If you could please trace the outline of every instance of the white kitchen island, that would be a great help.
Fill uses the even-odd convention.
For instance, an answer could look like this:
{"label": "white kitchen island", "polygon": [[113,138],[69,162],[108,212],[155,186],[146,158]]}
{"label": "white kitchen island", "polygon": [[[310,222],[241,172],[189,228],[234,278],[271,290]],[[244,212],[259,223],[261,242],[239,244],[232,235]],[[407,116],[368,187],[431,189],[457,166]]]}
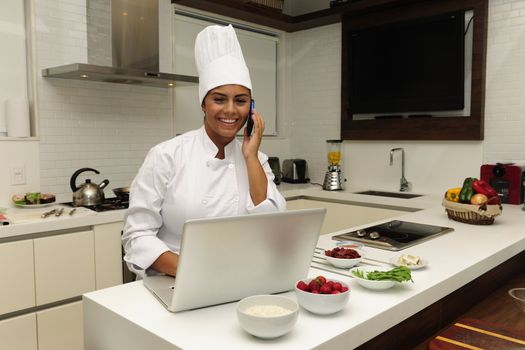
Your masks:
{"label": "white kitchen island", "polygon": [[[454,227],[455,231],[448,233],[406,249],[402,252],[423,256],[428,262],[428,267],[413,272],[414,283],[406,283],[385,291],[373,291],[362,288],[350,278],[311,268],[309,272],[310,277],[321,275],[342,280],[350,284],[351,290],[350,300],[345,309],[334,315],[318,316],[301,309],[297,323],[293,331],[283,337],[272,340],[260,340],[244,332],[239,326],[235,314],[236,302],[179,313],[169,313],[139,281],[89,293],[83,296],[85,343],[87,350],[116,349],[208,349],[212,348],[239,349],[304,349],[308,348],[349,349],[357,347],[413,315],[521,252],[525,249],[525,213],[517,205],[505,205],[503,213],[492,226],[468,225],[449,220],[441,206],[437,206],[400,216],[399,219],[429,224]],[[398,253],[372,248],[367,248],[369,258],[386,261]],[[333,247],[331,236],[339,232],[320,237],[318,246],[325,248]],[[295,299],[294,292],[283,294]]]}

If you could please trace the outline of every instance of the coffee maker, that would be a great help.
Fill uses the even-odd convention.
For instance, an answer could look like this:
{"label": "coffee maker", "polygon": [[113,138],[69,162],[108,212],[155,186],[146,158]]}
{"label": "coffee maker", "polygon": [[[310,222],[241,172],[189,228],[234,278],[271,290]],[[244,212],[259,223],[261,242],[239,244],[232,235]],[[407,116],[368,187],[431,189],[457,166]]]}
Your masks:
{"label": "coffee maker", "polygon": [[520,204],[524,202],[525,184],[525,165],[510,163],[498,163],[494,164],[485,164],[481,166],[479,178],[487,182],[495,189],[499,196],[502,203],[515,204]]}
{"label": "coffee maker", "polygon": [[342,154],[341,152],[342,140],[327,140],[327,149],[328,163],[329,163],[327,172],[326,172],[323,185],[323,189],[328,191],[343,190],[343,182],[347,180],[343,178],[341,166],[341,162]]}

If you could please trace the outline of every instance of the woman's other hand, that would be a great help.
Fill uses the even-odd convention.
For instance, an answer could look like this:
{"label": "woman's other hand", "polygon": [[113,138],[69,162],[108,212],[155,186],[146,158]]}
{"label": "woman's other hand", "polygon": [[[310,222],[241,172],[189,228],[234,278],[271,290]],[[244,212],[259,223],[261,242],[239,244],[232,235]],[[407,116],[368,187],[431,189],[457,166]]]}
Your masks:
{"label": "woman's other hand", "polygon": [[177,269],[179,256],[175,253],[170,251],[166,251],[159,256],[153,263],[150,267],[157,271],[163,273],[173,276],[175,276]]}
{"label": "woman's other hand", "polygon": [[249,137],[247,134],[247,127],[244,127],[244,136],[242,148],[244,158],[247,159],[253,157],[257,158],[257,154],[259,150],[265,125],[264,119],[262,117],[257,111],[256,109],[253,109],[253,126],[252,133]]}

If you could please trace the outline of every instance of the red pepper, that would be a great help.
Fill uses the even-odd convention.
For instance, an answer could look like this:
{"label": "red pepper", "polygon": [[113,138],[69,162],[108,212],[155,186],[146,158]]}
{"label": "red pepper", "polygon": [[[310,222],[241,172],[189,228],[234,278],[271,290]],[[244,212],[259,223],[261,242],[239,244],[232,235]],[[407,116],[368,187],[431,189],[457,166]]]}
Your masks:
{"label": "red pepper", "polygon": [[491,205],[500,204],[500,200],[499,196],[492,196],[494,197],[490,197],[487,203],[487,204]]}
{"label": "red pepper", "polygon": [[480,193],[486,195],[489,199],[489,204],[498,204],[499,202],[499,197],[497,192],[486,182],[482,180],[476,180],[472,182],[472,187],[476,193]]}

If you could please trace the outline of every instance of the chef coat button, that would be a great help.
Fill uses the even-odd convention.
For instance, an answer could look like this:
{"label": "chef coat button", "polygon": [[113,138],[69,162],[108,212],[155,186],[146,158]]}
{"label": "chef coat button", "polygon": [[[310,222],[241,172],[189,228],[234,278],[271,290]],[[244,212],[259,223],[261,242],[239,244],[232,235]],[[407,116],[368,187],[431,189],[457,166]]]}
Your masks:
{"label": "chef coat button", "polygon": [[238,202],[239,200],[238,196],[237,198],[236,196],[234,199],[235,202]]}
{"label": "chef coat button", "polygon": [[202,201],[203,204],[207,204],[208,201],[206,200],[202,200]]}
{"label": "chef coat button", "polygon": [[231,164],[231,163],[227,166],[231,169],[233,169],[234,168],[234,164]]}

